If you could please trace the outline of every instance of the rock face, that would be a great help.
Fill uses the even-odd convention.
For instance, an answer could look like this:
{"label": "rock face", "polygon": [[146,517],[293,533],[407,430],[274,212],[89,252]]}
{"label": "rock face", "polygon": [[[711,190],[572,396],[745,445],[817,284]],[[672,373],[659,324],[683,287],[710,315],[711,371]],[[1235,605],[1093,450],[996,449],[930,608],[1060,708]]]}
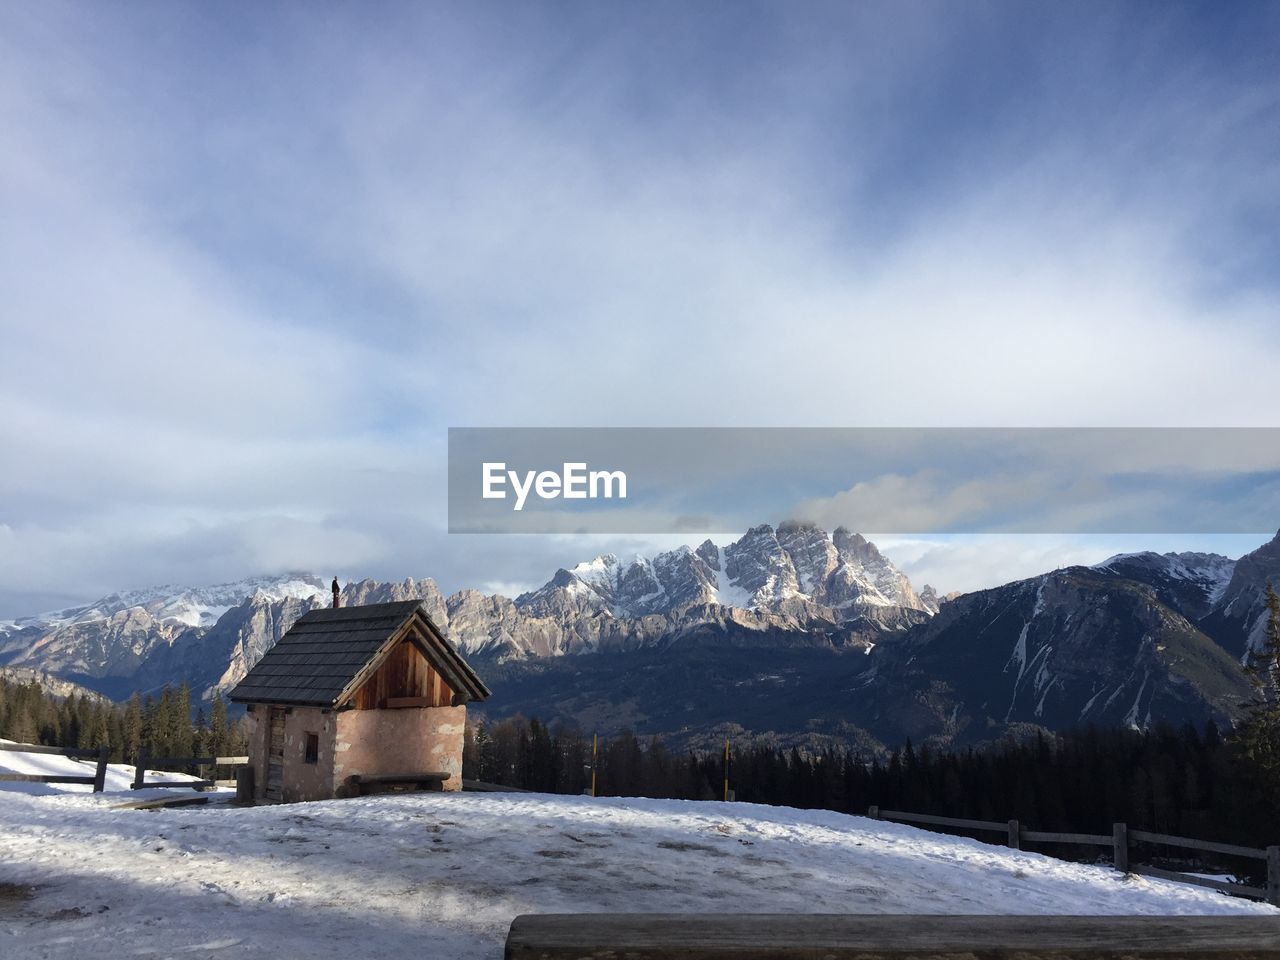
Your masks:
{"label": "rock face", "polygon": [[61,699],[73,696],[84,698],[92,701],[107,702],[108,698],[93,690],[44,672],[23,668],[0,668],[0,679],[13,684],[29,685],[34,683],[45,693]]}

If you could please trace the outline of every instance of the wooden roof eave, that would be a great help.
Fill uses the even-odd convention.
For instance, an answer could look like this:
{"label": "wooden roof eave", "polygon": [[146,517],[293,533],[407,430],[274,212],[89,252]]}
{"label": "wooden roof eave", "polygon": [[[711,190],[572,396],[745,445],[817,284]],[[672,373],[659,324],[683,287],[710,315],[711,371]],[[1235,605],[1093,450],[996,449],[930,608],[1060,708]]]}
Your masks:
{"label": "wooden roof eave", "polygon": [[[460,657],[420,607],[387,640],[346,685],[332,703],[333,709],[340,709],[346,706],[359,690],[383,664],[397,646],[404,640],[412,641],[429,663],[442,677],[453,692],[453,705],[460,705],[470,700],[486,698],[490,693],[479,678]],[[424,636],[429,637],[437,648],[433,650],[424,642]]]}
{"label": "wooden roof eave", "polygon": [[426,613],[420,608],[417,612],[426,628],[426,632],[439,648],[438,659],[438,667],[444,667],[441,671],[455,693],[455,702],[460,695],[466,700],[483,700],[491,694],[488,689]]}
{"label": "wooden roof eave", "polygon": [[384,663],[396,646],[412,632],[413,618],[409,616],[401,626],[396,629],[378,649],[374,656],[369,659],[360,670],[355,673],[335,698],[331,706],[335,709],[345,707],[358,691]]}

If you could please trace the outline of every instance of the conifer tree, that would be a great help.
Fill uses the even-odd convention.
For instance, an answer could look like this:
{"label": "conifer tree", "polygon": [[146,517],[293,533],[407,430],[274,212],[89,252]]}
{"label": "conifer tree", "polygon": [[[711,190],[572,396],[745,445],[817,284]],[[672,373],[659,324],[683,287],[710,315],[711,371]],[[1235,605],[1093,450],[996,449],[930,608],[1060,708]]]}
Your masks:
{"label": "conifer tree", "polygon": [[121,745],[123,758],[130,760],[135,760],[143,741],[143,717],[142,702],[138,693],[134,692],[130,697],[125,708],[122,724],[122,733],[123,741]]}
{"label": "conifer tree", "polygon": [[212,706],[212,715],[210,725],[210,750],[214,756],[225,756],[232,755],[231,746],[231,732],[228,722],[226,704],[219,692],[214,698]]}

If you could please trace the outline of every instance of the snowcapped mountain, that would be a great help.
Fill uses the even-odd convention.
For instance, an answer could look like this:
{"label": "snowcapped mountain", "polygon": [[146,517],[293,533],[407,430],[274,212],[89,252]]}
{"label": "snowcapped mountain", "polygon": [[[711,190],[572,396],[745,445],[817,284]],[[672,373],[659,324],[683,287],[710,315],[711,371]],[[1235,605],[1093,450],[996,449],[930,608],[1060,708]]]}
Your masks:
{"label": "snowcapped mountain", "polygon": [[302,605],[326,594],[324,583],[312,575],[292,573],[276,577],[260,577],[205,587],[164,586],[112,594],[88,604],[0,625],[0,661],[11,666],[32,668],[83,682],[111,678],[127,679],[139,673],[151,661],[171,662],[173,647],[182,648],[197,641],[235,609],[244,603],[277,604],[289,601]]}
{"label": "snowcapped mountain", "polygon": [[1191,552],[1159,554],[1152,552],[1141,552],[1114,556],[1093,568],[1151,585],[1165,603],[1194,621],[1206,616],[1222,597],[1233,575],[1236,561],[1222,555]]}
{"label": "snowcapped mountain", "polygon": [[[696,548],[682,547],[650,558],[602,556],[556,573],[543,587],[514,599],[465,589],[445,598],[431,579],[348,583],[343,589],[343,604],[354,605],[409,599],[423,599],[434,619],[467,654],[495,660],[534,659],[598,652],[624,652],[684,638],[734,637],[734,643],[802,642],[837,631],[834,643],[875,643],[928,617],[935,608],[917,596],[906,576],[862,537],[841,529],[832,537],[811,524],[783,523],[776,529],[764,524],[722,548],[708,540]],[[170,586],[114,594],[90,604],[0,626],[0,662],[48,671],[120,695],[185,677],[205,697],[234,685],[305,611],[329,602],[329,590],[321,578],[301,573],[198,588]]]}
{"label": "snowcapped mountain", "polygon": [[785,522],[775,529],[767,524],[752,528],[740,539],[721,548],[708,539],[696,549],[684,546],[649,559],[640,555],[625,561],[607,554],[558,573],[544,587],[516,599],[518,607],[540,616],[606,614],[620,620],[669,613],[694,605],[714,605],[764,613],[793,614],[809,605],[826,609],[829,619],[851,619],[873,608],[898,608],[926,613],[934,612],[913,590],[908,578],[863,537],[839,527],[832,536],[812,524]]}
{"label": "snowcapped mountain", "polygon": [[278,577],[256,577],[223,584],[201,587],[166,585],[111,594],[92,603],[14,621],[10,625],[17,628],[56,629],[70,625],[107,620],[127,611],[141,610],[158,623],[190,627],[211,626],[225,613],[248,597],[257,594],[271,601],[288,598],[307,599],[323,596],[329,588],[314,575],[302,573],[289,573]]}
{"label": "snowcapped mountain", "polygon": [[1266,586],[1270,583],[1280,588],[1280,533],[1272,540],[1237,560],[1214,554],[1190,553],[1139,553],[1113,557],[1096,568],[1150,585],[1165,603],[1186,617],[1242,663],[1249,651],[1261,644],[1266,620],[1264,601]]}
{"label": "snowcapped mountain", "polygon": [[[482,668],[496,695],[484,708],[493,715],[518,710],[548,719],[694,736],[731,718],[751,729],[898,742],[906,735],[939,742],[988,737],[1023,723],[1059,729],[1084,723],[1145,725],[1160,721],[1232,720],[1248,692],[1238,662],[1263,624],[1262,594],[1267,582],[1280,582],[1280,536],[1237,561],[1211,554],[1130,554],[963,596],[919,589],[863,536],[838,528],[831,536],[809,523],[755,526],[735,542],[681,547],[652,557],[603,555],[556,572],[543,586],[513,599],[466,589],[445,597],[431,579],[347,582],[341,593],[345,605],[420,598],[437,624]],[[308,609],[330,602],[324,579],[294,574],[201,588],[167,587],[118,594],[53,614],[0,624],[0,664],[41,671],[117,697],[186,679],[200,697],[230,688]]]}

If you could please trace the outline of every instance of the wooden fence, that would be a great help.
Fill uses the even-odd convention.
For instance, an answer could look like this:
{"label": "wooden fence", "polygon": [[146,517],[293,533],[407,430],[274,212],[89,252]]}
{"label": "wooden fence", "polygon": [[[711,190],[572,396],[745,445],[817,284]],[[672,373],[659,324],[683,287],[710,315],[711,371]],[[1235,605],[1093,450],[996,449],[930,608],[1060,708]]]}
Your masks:
{"label": "wooden fence", "polygon": [[[94,749],[57,747],[19,743],[0,743],[0,752],[16,752],[62,756],[78,760],[91,759],[96,760],[96,769],[92,776],[37,774],[0,773],[0,782],[30,782],[85,784],[93,786],[93,792],[102,792],[105,788],[105,778],[110,747],[104,746]],[[234,767],[248,765],[248,756],[206,757],[151,757],[144,747],[137,756],[135,778],[132,784],[132,789],[186,787],[197,789],[218,786],[236,786],[236,780],[201,779],[182,781],[145,781],[147,771],[164,772],[173,767],[229,766]]]}
{"label": "wooden fence", "polygon": [[170,767],[181,767],[192,768],[226,766],[234,767],[247,765],[250,759],[246,756],[164,757],[152,757],[144,747],[139,752],[135,765],[136,771],[132,789],[159,787],[163,788],[186,787],[198,790],[218,786],[235,786],[235,780],[218,780],[211,778],[186,781],[146,781],[145,777],[148,770],[155,772],[185,772],[183,771],[171,771]]}
{"label": "wooden fence", "polygon": [[77,760],[92,759],[96,760],[95,773],[91,776],[0,773],[0,781],[16,782],[65,783],[92,785],[94,793],[104,791],[109,748],[105,746],[94,749],[66,748],[14,743],[2,743],[0,747],[0,752],[17,752],[63,756]]}
{"label": "wooden fence", "polygon": [[[881,809],[872,805],[867,816],[876,819],[1002,834],[1009,848],[1022,849],[1024,843],[1050,843],[1111,848],[1115,870],[1197,885],[1239,896],[1262,900],[1280,907],[1280,844],[1263,849],[1174,836],[1129,828],[1125,823],[1115,823],[1111,835],[1063,833],[1028,830],[1016,820],[1001,822],[964,819]],[[1134,845],[1141,843],[1179,848],[1263,861],[1266,865],[1266,887],[1258,887],[1224,881],[1132,862],[1131,855]]]}

